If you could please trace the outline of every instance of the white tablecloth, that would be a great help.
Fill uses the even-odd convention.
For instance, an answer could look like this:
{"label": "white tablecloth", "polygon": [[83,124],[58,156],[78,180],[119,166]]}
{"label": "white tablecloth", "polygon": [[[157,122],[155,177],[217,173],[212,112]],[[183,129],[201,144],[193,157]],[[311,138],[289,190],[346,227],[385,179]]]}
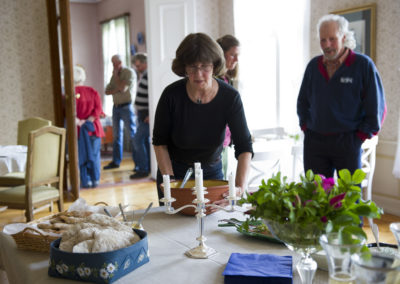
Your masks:
{"label": "white tablecloth", "polygon": [[[217,212],[206,217],[205,226],[206,245],[217,250],[217,254],[212,256],[208,259],[192,259],[185,256],[185,251],[198,245],[196,238],[198,234],[198,223],[195,217],[179,215],[165,215],[163,207],[152,209],[145,218],[143,224],[148,233],[148,239],[150,255],[150,261],[114,283],[139,283],[143,284],[166,283],[185,284],[189,283],[202,284],[225,283],[222,274],[232,252],[286,255],[293,255],[294,283],[301,283],[295,265],[299,257],[281,245],[243,235],[237,232],[234,227],[218,227],[218,220],[233,217],[244,220],[242,213],[235,213]],[[74,283],[68,280],[49,277],[47,273],[49,259],[47,254],[18,250],[11,236],[0,232],[0,267],[6,270],[10,283],[16,284],[23,283]],[[313,283],[327,283],[327,273],[318,269]],[[136,218],[141,214],[135,214]]]}
{"label": "white tablecloth", "polygon": [[5,174],[9,172],[25,172],[26,168],[27,150],[27,146],[19,145],[9,145],[5,146],[0,146],[0,176]]}

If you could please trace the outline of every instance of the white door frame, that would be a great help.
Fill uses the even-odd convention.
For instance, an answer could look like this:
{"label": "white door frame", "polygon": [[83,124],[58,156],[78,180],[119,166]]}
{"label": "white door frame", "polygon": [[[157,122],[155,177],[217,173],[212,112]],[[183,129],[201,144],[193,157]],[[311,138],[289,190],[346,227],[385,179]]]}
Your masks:
{"label": "white door frame", "polygon": [[[164,88],[179,78],[171,71],[171,65],[172,61],[175,57],[175,52],[179,44],[187,34],[195,32],[196,26],[195,0],[145,0],[145,7],[146,30],[147,40],[148,66],[149,117],[150,115],[150,136],[152,140],[155,113],[158,101]],[[153,147],[151,147],[151,176],[156,179],[157,168],[157,164]]]}

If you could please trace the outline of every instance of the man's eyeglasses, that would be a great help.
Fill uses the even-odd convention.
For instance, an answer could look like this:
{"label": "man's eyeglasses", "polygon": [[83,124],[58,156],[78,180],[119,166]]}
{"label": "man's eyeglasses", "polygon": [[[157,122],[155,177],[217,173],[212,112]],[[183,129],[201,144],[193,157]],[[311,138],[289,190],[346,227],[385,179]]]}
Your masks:
{"label": "man's eyeglasses", "polygon": [[192,65],[186,66],[186,72],[189,74],[195,74],[198,70],[202,72],[203,73],[208,73],[212,71],[213,70],[213,66],[212,64],[208,64],[206,65],[202,65],[198,66]]}

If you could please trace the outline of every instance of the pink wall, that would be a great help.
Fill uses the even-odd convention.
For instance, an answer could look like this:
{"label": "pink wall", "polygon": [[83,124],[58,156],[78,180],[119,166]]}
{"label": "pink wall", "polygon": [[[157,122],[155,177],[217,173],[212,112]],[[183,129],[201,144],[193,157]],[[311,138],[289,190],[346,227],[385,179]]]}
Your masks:
{"label": "pink wall", "polygon": [[100,93],[103,93],[104,86],[103,79],[101,40],[100,26],[97,15],[97,5],[89,4],[83,4],[71,3],[70,7],[71,13],[71,35],[72,41],[73,63],[82,65],[86,70],[86,74],[87,78],[85,84],[94,88]]}
{"label": "pink wall", "polygon": [[74,64],[80,64],[85,67],[87,74],[87,79],[85,84],[94,87],[100,94],[104,94],[103,65],[101,35],[101,29],[100,22],[119,16],[126,13],[130,13],[130,40],[135,46],[137,51],[146,52],[146,44],[139,45],[137,41],[137,33],[142,32],[145,36],[145,23],[144,0],[104,0],[96,4],[70,3],[71,15],[71,31],[73,59]]}

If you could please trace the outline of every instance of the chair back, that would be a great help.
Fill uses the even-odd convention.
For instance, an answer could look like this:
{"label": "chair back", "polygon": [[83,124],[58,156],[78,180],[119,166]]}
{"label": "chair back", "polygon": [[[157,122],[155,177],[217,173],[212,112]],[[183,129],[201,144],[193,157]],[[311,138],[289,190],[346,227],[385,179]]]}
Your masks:
{"label": "chair back", "polygon": [[375,136],[370,139],[365,140],[361,147],[363,151],[361,158],[361,168],[366,174],[366,178],[362,181],[361,186],[367,190],[363,194],[365,200],[371,200],[372,196],[372,185],[373,177],[375,169],[376,157],[376,149],[378,142],[378,136]]}
{"label": "chair back", "polygon": [[39,117],[32,117],[27,119],[19,121],[18,124],[18,131],[17,144],[19,145],[23,145],[27,146],[28,144],[28,136],[31,131],[34,130],[38,129],[45,126],[51,126],[52,122],[49,120],[44,119]]}
{"label": "chair back", "polygon": [[291,152],[292,156],[292,181],[300,181],[300,174],[304,175],[303,158],[303,147],[304,149],[303,143],[299,143],[292,146]]}
{"label": "chair back", "polygon": [[34,213],[46,208],[53,209],[53,202],[57,202],[59,212],[63,211],[63,177],[65,146],[65,129],[52,126],[46,126],[30,132],[28,138],[28,147],[25,180],[25,185],[16,186],[0,191],[0,205],[5,205],[13,209],[25,209],[25,215],[28,222],[34,219]]}
{"label": "chair back", "polygon": [[27,185],[34,186],[41,184],[45,184],[57,182],[62,182],[63,174],[65,146],[65,129],[52,126],[46,126],[30,132],[28,142],[27,170],[26,175],[26,181]]}
{"label": "chair back", "polygon": [[250,166],[251,169],[247,186],[250,191],[256,190],[261,183],[261,179],[269,177],[271,174],[281,170],[281,160],[285,155],[284,151],[285,147],[281,146],[284,140],[286,134],[283,127],[276,127],[274,128],[269,128],[253,130],[252,133],[253,147],[254,155],[251,161]]}
{"label": "chair back", "polygon": [[283,139],[286,134],[283,127],[275,127],[273,128],[269,128],[252,130],[252,134],[253,140],[258,139],[265,139],[269,140],[274,139]]}

